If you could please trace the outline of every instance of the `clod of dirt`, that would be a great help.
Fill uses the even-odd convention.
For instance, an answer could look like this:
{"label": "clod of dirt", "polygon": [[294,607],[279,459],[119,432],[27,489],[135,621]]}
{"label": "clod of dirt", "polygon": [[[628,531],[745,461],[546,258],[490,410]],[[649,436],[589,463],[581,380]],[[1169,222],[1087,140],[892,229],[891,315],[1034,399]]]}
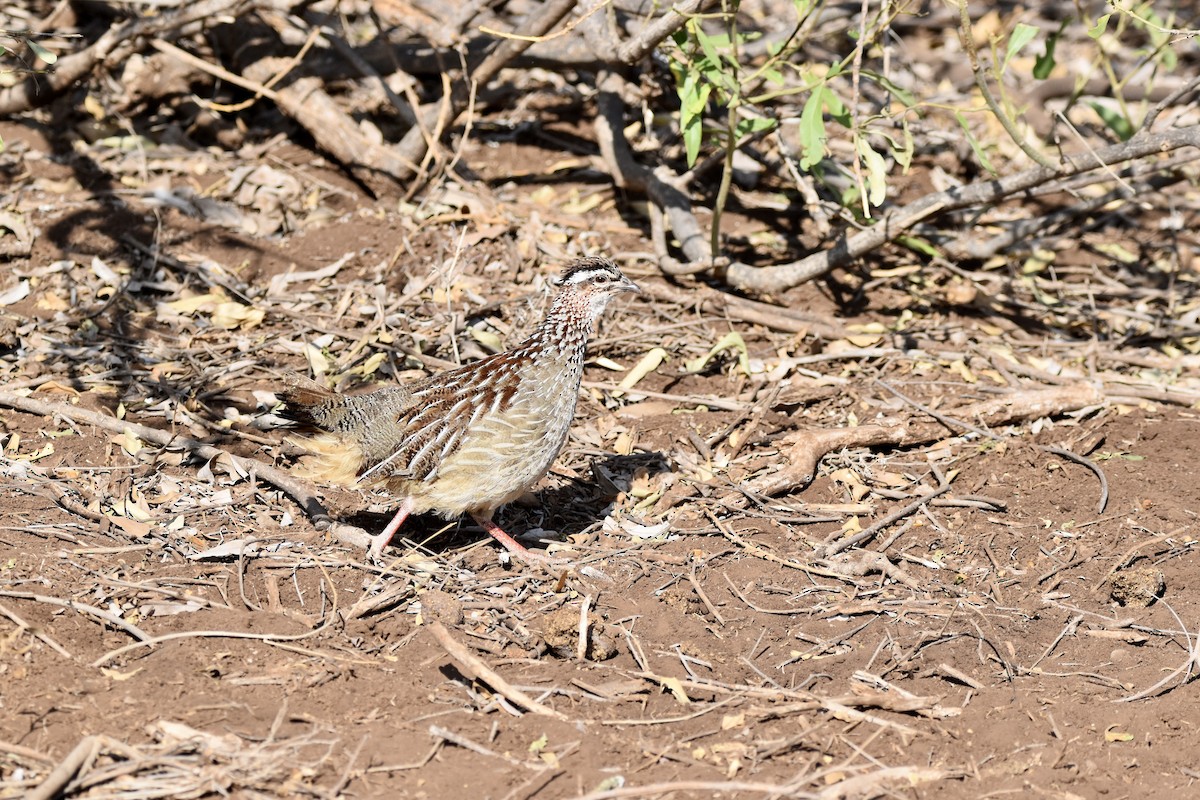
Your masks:
{"label": "clod of dirt", "polygon": [[1153,567],[1136,567],[1118,572],[1111,579],[1110,596],[1122,606],[1130,605],[1144,607],[1150,606],[1165,594],[1165,577],[1161,571]]}
{"label": "clod of dirt", "polygon": [[15,316],[7,314],[0,314],[0,352],[9,353],[17,350],[20,344],[17,330],[20,320]]}
{"label": "clod of dirt", "polygon": [[463,605],[461,601],[446,592],[439,590],[427,590],[420,595],[422,615],[426,621],[437,621],[448,627],[460,625],[464,618]]}
{"label": "clod of dirt", "polygon": [[[575,656],[578,647],[580,615],[578,609],[565,606],[543,617],[542,635],[550,651],[556,655],[565,658]],[[617,655],[616,645],[607,634],[607,627],[594,612],[588,614],[586,659],[597,661],[602,661]]]}
{"label": "clod of dirt", "polygon": [[659,600],[673,608],[682,609],[684,613],[703,615],[707,612],[703,602],[691,586],[677,584],[660,593]]}

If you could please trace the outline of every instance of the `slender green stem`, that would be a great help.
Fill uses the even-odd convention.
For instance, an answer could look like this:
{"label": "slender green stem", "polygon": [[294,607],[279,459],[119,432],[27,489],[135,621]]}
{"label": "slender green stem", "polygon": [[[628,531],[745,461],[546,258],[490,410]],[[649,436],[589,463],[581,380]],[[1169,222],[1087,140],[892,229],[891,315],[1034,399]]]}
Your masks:
{"label": "slender green stem", "polygon": [[727,110],[725,157],[721,176],[721,180],[713,209],[713,216],[711,230],[711,248],[712,258],[716,259],[721,255],[720,236],[720,225],[723,211],[727,201],[733,172],[733,160],[738,144],[736,134],[737,112],[736,104],[731,103]]}
{"label": "slender green stem", "polygon": [[967,52],[976,83],[987,105],[1010,137],[1026,155],[1039,165],[1048,169],[1055,169],[1055,165],[1044,155],[1032,147],[1016,127],[1012,120],[999,105],[988,84],[984,67],[980,64],[974,43],[971,21],[966,0],[958,0],[960,15],[960,27],[959,34],[964,48]]}

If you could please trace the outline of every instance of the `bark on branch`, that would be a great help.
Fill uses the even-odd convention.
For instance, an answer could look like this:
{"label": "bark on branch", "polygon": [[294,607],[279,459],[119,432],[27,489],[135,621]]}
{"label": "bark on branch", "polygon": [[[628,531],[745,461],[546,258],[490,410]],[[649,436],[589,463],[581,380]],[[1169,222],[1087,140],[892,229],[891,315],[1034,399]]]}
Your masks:
{"label": "bark on branch", "polygon": [[91,74],[100,66],[111,61],[116,63],[136,51],[140,38],[163,35],[219,16],[244,14],[260,6],[257,0],[203,0],[196,3],[183,3],[179,9],[152,16],[144,16],[130,21],[116,22],[94,42],[84,49],[58,59],[54,69],[46,74],[31,75],[20,83],[0,91],[0,116],[23,112],[46,104]]}
{"label": "bark on branch", "polygon": [[1001,178],[984,181],[928,195],[910,204],[887,213],[870,229],[842,234],[830,248],[795,262],[768,267],[756,267],[739,262],[730,264],[725,273],[726,282],[737,289],[765,293],[779,292],[813,279],[872,251],[909,230],[918,223],[940,214],[976,206],[991,204],[1056,180],[1140,158],[1167,153],[1186,146],[1200,147],[1200,125],[1156,134],[1139,135],[1123,143],[1096,150],[1070,155],[1067,163],[1056,169],[1037,167]]}
{"label": "bark on branch", "polygon": [[[787,454],[787,463],[782,469],[751,482],[748,488],[754,494],[771,496],[803,489],[812,481],[818,462],[826,453],[845,448],[892,446],[910,447],[934,442],[962,432],[935,421],[896,421],[889,424],[863,425],[851,428],[807,429],[799,431],[788,437],[791,447]],[[1047,389],[1022,391],[947,412],[956,418],[981,426],[994,426],[1058,415],[1104,403],[1106,398],[1100,388],[1090,383],[1080,383]]]}

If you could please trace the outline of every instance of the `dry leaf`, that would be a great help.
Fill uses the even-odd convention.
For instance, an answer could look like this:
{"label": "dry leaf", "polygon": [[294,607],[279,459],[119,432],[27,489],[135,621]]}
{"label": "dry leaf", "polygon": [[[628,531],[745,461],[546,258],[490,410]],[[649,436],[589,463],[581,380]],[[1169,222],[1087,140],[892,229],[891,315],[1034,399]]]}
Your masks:
{"label": "dry leaf", "polygon": [[131,456],[137,456],[138,452],[143,448],[143,444],[139,437],[129,428],[125,428],[122,437],[117,441],[124,451]]}
{"label": "dry leaf", "polygon": [[63,384],[57,381],[51,380],[38,386],[35,391],[40,392],[57,392],[65,394],[69,394],[76,397],[80,397],[80,392],[69,386]]}
{"label": "dry leaf", "polygon": [[489,330],[478,327],[472,327],[467,330],[471,337],[491,353],[497,353],[503,351],[503,344],[499,336],[495,333]]}
{"label": "dry leaf", "polygon": [[747,348],[742,336],[735,330],[724,335],[709,351],[706,355],[686,362],[685,368],[688,372],[695,373],[699,372],[706,367],[713,357],[727,349],[733,349],[737,352],[739,369],[748,377],[751,373]]}
{"label": "dry leaf", "polygon": [[730,730],[736,728],[742,728],[745,724],[745,714],[743,713],[725,715],[722,717],[721,730]]}
{"label": "dry leaf", "polygon": [[122,673],[117,670],[102,667],[101,672],[106,677],[117,682],[122,682],[131,679],[141,672],[145,668],[139,667],[128,672]]}
{"label": "dry leaf", "polygon": [[628,373],[619,385],[622,389],[629,389],[636,385],[640,380],[657,369],[667,357],[667,352],[662,348],[656,347],[647,352]]}
{"label": "dry leaf", "polygon": [[0,294],[0,304],[5,306],[14,304],[27,297],[31,293],[30,280],[26,279],[18,282],[16,285]]}
{"label": "dry leaf", "polygon": [[1110,743],[1123,742],[1128,742],[1134,740],[1134,735],[1131,733],[1114,730],[1119,726],[1115,725],[1110,725],[1105,731],[1104,737],[1106,742]]}
{"label": "dry leaf", "polygon": [[614,361],[606,357],[599,357],[591,361],[592,364],[617,372],[624,372],[626,368]]}
{"label": "dry leaf", "polygon": [[217,304],[212,313],[211,318],[213,324],[219,327],[230,330],[238,328],[250,329],[262,323],[265,317],[265,311],[259,308],[230,301]]}
{"label": "dry leaf", "polygon": [[161,304],[159,305],[178,314],[193,315],[199,311],[214,309],[219,303],[227,302],[228,298],[219,287],[208,293],[186,296],[177,300]]}
{"label": "dry leaf", "polygon": [[152,529],[152,525],[146,522],[141,521],[122,516],[110,515],[105,515],[111,522],[115,526],[119,528],[131,537],[140,539],[148,536]]}
{"label": "dry leaf", "polygon": [[682,682],[679,678],[660,676],[654,676],[655,680],[666,689],[671,692],[677,701],[682,704],[690,704],[690,699],[687,695]]}
{"label": "dry leaf", "polygon": [[332,362],[324,353],[321,349],[312,344],[306,344],[304,352],[314,377],[319,378],[324,375],[328,374],[332,366]]}
{"label": "dry leaf", "polygon": [[387,353],[380,351],[373,354],[362,364],[350,372],[366,377],[372,376],[385,362],[387,358]]}

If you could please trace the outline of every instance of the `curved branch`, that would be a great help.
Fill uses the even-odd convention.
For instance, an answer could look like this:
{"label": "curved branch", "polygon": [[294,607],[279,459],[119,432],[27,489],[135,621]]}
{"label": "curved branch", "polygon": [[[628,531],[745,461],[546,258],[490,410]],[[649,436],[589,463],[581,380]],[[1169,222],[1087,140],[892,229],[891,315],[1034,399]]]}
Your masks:
{"label": "curved branch", "polygon": [[1200,125],[1155,134],[1139,135],[1126,142],[1073,156],[1069,164],[1056,168],[1036,167],[1001,178],[988,180],[927,195],[907,206],[891,211],[870,228],[859,232],[841,234],[830,249],[812,254],[799,261],[767,267],[756,267],[742,263],[731,263],[725,274],[726,282],[738,289],[766,293],[779,292],[820,276],[893,240],[920,222],[945,212],[993,203],[1052,181],[1135,159],[1168,152],[1187,146],[1200,147]]}
{"label": "curved branch", "polygon": [[[397,158],[412,165],[421,164],[430,148],[427,132],[436,128],[440,117],[444,114],[446,125],[452,125],[468,107],[471,95],[470,84],[483,85],[533,44],[531,39],[545,35],[575,7],[577,0],[548,0],[515,26],[523,38],[504,39],[470,75],[469,81],[457,81],[446,100],[422,108],[418,113],[419,122],[411,127],[394,149]],[[418,170],[410,168],[392,175],[399,180],[407,180],[416,176]]]}

